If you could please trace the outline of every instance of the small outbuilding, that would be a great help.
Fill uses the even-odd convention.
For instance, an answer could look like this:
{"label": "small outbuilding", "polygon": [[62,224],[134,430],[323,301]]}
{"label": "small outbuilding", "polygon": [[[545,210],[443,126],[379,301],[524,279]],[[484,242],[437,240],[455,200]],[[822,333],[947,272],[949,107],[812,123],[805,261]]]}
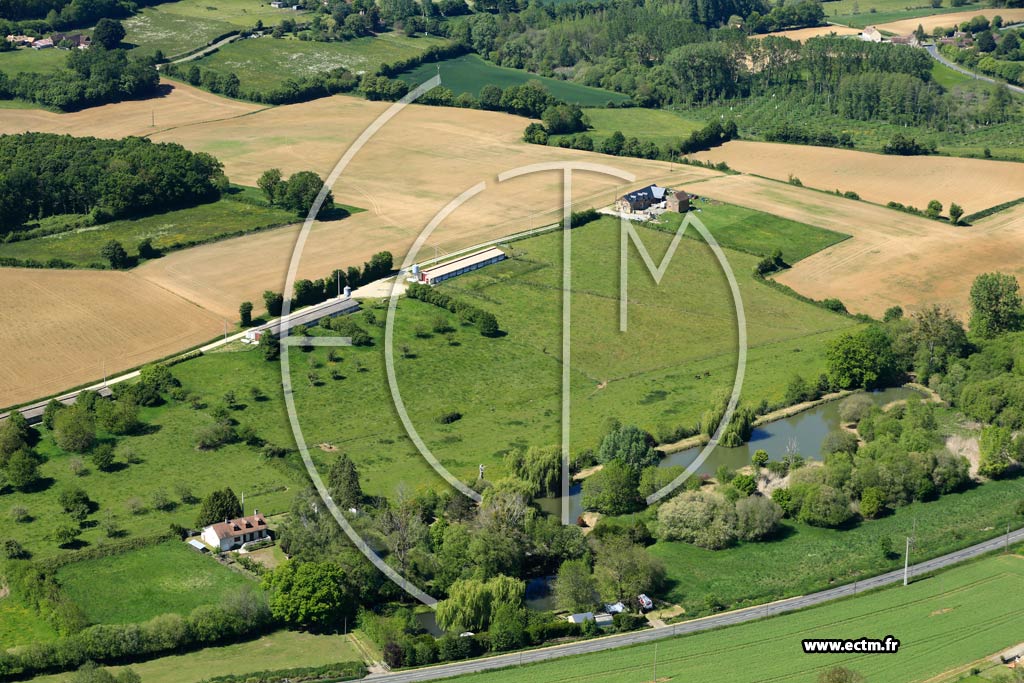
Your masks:
{"label": "small outbuilding", "polygon": [[430,285],[437,284],[441,282],[504,260],[508,257],[502,250],[492,247],[479,252],[464,256],[448,262],[430,268],[416,271],[414,268],[414,273],[418,272],[418,281]]}
{"label": "small outbuilding", "polygon": [[583,613],[573,614],[568,616],[567,619],[570,623],[578,624],[582,624],[588,621],[596,621],[593,612],[585,612]]}

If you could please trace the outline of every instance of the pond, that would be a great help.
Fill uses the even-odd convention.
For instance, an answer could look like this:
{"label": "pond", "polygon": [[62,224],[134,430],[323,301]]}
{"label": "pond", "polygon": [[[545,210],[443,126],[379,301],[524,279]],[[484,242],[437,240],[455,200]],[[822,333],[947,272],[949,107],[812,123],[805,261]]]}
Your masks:
{"label": "pond", "polygon": [[[696,470],[697,474],[713,475],[718,467],[724,464],[735,470],[750,464],[753,453],[760,449],[766,450],[771,460],[780,460],[789,453],[799,454],[808,459],[821,460],[820,448],[825,436],[841,427],[837,408],[842,401],[831,401],[789,417],[765,424],[755,429],[749,442],[733,448],[717,446]],[[878,406],[913,397],[921,397],[920,393],[908,388],[892,388],[869,393]],[[661,460],[659,466],[680,465],[686,467],[693,463],[700,454],[702,447],[697,447],[670,454]],[[582,486],[578,483],[571,488],[571,516],[575,519],[583,512],[581,497]],[[536,501],[545,513],[561,516],[560,498],[544,498]]]}

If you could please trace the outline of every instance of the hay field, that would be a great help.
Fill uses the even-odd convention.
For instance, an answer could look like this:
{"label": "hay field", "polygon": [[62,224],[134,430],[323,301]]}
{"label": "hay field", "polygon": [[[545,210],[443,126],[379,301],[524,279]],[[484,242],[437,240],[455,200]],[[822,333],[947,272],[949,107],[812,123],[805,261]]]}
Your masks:
{"label": "hay field", "polygon": [[[500,171],[538,162],[570,159],[606,163],[637,174],[637,186],[656,180],[678,184],[719,175],[713,171],[658,162],[596,156],[584,152],[524,144],[519,140],[527,120],[499,113],[447,108],[413,106],[404,111],[358,154],[334,188],[335,199],[369,209],[336,225],[316,225],[305,250],[299,277],[321,277],[335,268],[361,264],[374,252],[389,248],[400,261],[418,233],[440,209],[466,189],[484,180],[488,189],[465,205],[435,232],[421,259],[462,247],[554,222],[560,217],[561,175],[553,172],[507,181],[499,186],[495,176]],[[326,175],[353,139],[388,105],[345,96],[338,96],[298,105],[284,106],[228,121],[181,127],[153,136],[158,141],[176,141],[193,150],[210,152],[222,160],[232,181],[253,185],[267,167],[279,166],[285,174],[308,168]],[[258,305],[264,289],[281,289],[298,228],[290,228],[178,252],[140,267],[138,274],[219,314],[234,316],[240,301],[249,299]],[[581,207],[607,205],[627,187],[616,179],[586,173],[575,176],[574,198]]]}
{"label": "hay field", "polygon": [[953,27],[980,15],[984,16],[991,20],[995,16],[1001,16],[1005,25],[1024,20],[1024,8],[989,8],[951,13],[941,14],[924,17],[905,19],[877,25],[878,30],[899,35],[909,34],[915,30],[919,24],[923,26],[924,30],[930,34],[936,27]]}
{"label": "hay field", "polygon": [[825,190],[856,191],[862,199],[881,204],[894,200],[923,210],[931,199],[938,199],[946,210],[951,202],[959,203],[968,214],[1024,196],[1024,165],[990,160],[941,157],[904,157],[830,148],[747,141],[732,141],[718,148],[696,154],[699,159],[728,163],[733,169],[786,181],[791,174],[800,179],[805,186]]}
{"label": "hay field", "polygon": [[859,29],[836,25],[828,25],[824,26],[780,31],[772,32],[767,34],[751,36],[757,38],[767,35],[785,37],[800,42],[807,40],[814,37],[833,34],[838,36],[857,35],[861,32]]}
{"label": "hay field", "polygon": [[0,120],[0,133],[42,132],[63,133],[78,136],[90,136],[116,138],[132,135],[145,136],[174,127],[235,117],[261,110],[265,106],[223,98],[183,84],[163,81],[168,93],[159,98],[110,104],[71,113],[55,113],[38,109],[5,110]]}
{"label": "hay field", "polygon": [[0,347],[5,351],[5,361],[0,368],[0,406],[15,404],[60,391],[142,363],[165,356],[210,339],[224,328],[220,318],[130,273],[123,272],[16,269],[0,268],[0,291],[4,292],[5,302],[0,330]]}
{"label": "hay field", "polygon": [[1024,204],[979,221],[972,227],[957,227],[876,206],[752,176],[729,176],[700,183],[694,190],[703,195],[765,211],[813,225],[848,233],[854,237],[804,259],[776,278],[803,295],[818,298],[839,297],[851,311],[880,316],[890,305],[900,305],[911,311],[931,303],[947,306],[967,319],[969,289],[976,274],[998,270],[1024,278],[1024,263],[1018,258],[1024,241]]}

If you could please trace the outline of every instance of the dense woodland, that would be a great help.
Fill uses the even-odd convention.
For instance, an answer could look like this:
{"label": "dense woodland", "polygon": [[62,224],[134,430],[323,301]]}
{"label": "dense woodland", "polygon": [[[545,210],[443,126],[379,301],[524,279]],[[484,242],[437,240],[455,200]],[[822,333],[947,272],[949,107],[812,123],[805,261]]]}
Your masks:
{"label": "dense woodland", "polygon": [[108,140],[41,133],[0,135],[0,235],[15,231],[29,220],[60,214],[90,214],[97,222],[181,208],[216,199],[228,185],[220,163],[208,154],[191,152],[175,143],[155,143],[139,138]]}

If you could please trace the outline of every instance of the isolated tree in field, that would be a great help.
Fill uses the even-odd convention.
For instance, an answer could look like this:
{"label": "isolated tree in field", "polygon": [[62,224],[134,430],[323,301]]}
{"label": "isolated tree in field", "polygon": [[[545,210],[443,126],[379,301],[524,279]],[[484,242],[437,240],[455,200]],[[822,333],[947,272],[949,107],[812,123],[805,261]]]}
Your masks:
{"label": "isolated tree in field", "polygon": [[242,513],[242,509],[238,499],[230,487],[220,490],[216,490],[211,493],[203,500],[195,525],[200,528],[229,519],[240,517]]}
{"label": "isolated tree in field", "polygon": [[261,190],[269,203],[274,204],[279,202],[283,185],[282,175],[280,170],[275,167],[264,172],[257,181],[257,185]]}
{"label": "isolated tree in field", "polygon": [[358,507],[362,502],[363,496],[357,468],[347,454],[343,454],[332,464],[328,474],[328,488],[332,498],[337,505],[344,509]]}
{"label": "isolated tree in field", "polygon": [[892,306],[886,309],[883,316],[883,322],[890,322],[901,319],[904,313],[902,307],[898,306]]}
{"label": "isolated tree in field", "polygon": [[58,546],[64,547],[72,544],[81,535],[81,528],[77,523],[71,522],[62,522],[57,525],[53,532],[53,539],[57,542]]}
{"label": "isolated tree in field", "polygon": [[243,301],[239,308],[240,321],[241,327],[248,327],[252,325],[252,318],[253,304],[249,301]]}
{"label": "isolated tree in field", "polygon": [[933,199],[928,204],[926,210],[926,216],[933,219],[937,219],[941,214],[943,208],[941,203],[937,200]]}
{"label": "isolated tree in field", "polygon": [[89,450],[95,442],[96,432],[94,416],[81,405],[76,404],[63,409],[54,420],[54,439],[58,446],[65,451],[76,453],[83,453]]}
{"label": "isolated tree in field", "polygon": [[346,616],[352,617],[356,603],[355,596],[351,595],[342,568],[331,562],[302,562],[290,560],[267,575],[263,581],[263,587],[270,593],[270,609],[275,618],[292,628],[306,628],[314,630],[326,630],[339,625]]}
{"label": "isolated tree in field", "polygon": [[109,443],[103,443],[94,447],[89,457],[93,464],[101,471],[109,471],[114,464],[115,456],[113,445]]}
{"label": "isolated tree in field", "polygon": [[265,307],[268,313],[272,317],[279,317],[282,313],[283,302],[284,298],[282,293],[267,290],[262,295]]}
{"label": "isolated tree in field", "polygon": [[101,250],[100,255],[107,260],[111,268],[116,269],[122,269],[126,268],[131,264],[127,253],[121,244],[115,240],[109,240]]}
{"label": "isolated tree in field", "polygon": [[22,448],[9,455],[4,470],[7,480],[12,487],[21,490],[28,490],[37,483],[39,479],[38,467],[40,458],[34,452],[27,448]]}
{"label": "isolated tree in field", "polygon": [[96,24],[92,36],[93,43],[98,44],[104,48],[110,50],[117,48],[126,35],[125,29],[120,21],[107,18],[102,18]]}
{"label": "isolated tree in field", "polygon": [[561,564],[554,587],[555,600],[558,609],[575,613],[583,612],[592,610],[598,601],[597,585],[587,561],[583,559],[567,560]]}
{"label": "isolated tree in field", "polygon": [[959,205],[955,203],[951,203],[949,209],[950,222],[954,225],[958,225],[962,216],[964,212],[963,208]]}
{"label": "isolated tree in field", "polygon": [[80,522],[86,518],[90,512],[92,502],[86,492],[82,489],[78,487],[72,487],[62,490],[58,497],[58,502],[63,512],[76,521]]}
{"label": "isolated tree in field", "polygon": [[[313,206],[319,193],[324,185],[323,179],[317,174],[311,171],[301,171],[289,177],[280,202],[284,208],[293,211],[300,216],[306,216]],[[329,190],[321,207],[330,208],[333,204],[333,195]]]}
{"label": "isolated tree in field", "polygon": [[1024,319],[1024,309],[1019,291],[1019,284],[1014,276],[1000,273],[986,273],[976,277],[970,291],[971,309],[969,326],[972,334],[984,339],[992,338],[1006,332],[1020,330]]}

